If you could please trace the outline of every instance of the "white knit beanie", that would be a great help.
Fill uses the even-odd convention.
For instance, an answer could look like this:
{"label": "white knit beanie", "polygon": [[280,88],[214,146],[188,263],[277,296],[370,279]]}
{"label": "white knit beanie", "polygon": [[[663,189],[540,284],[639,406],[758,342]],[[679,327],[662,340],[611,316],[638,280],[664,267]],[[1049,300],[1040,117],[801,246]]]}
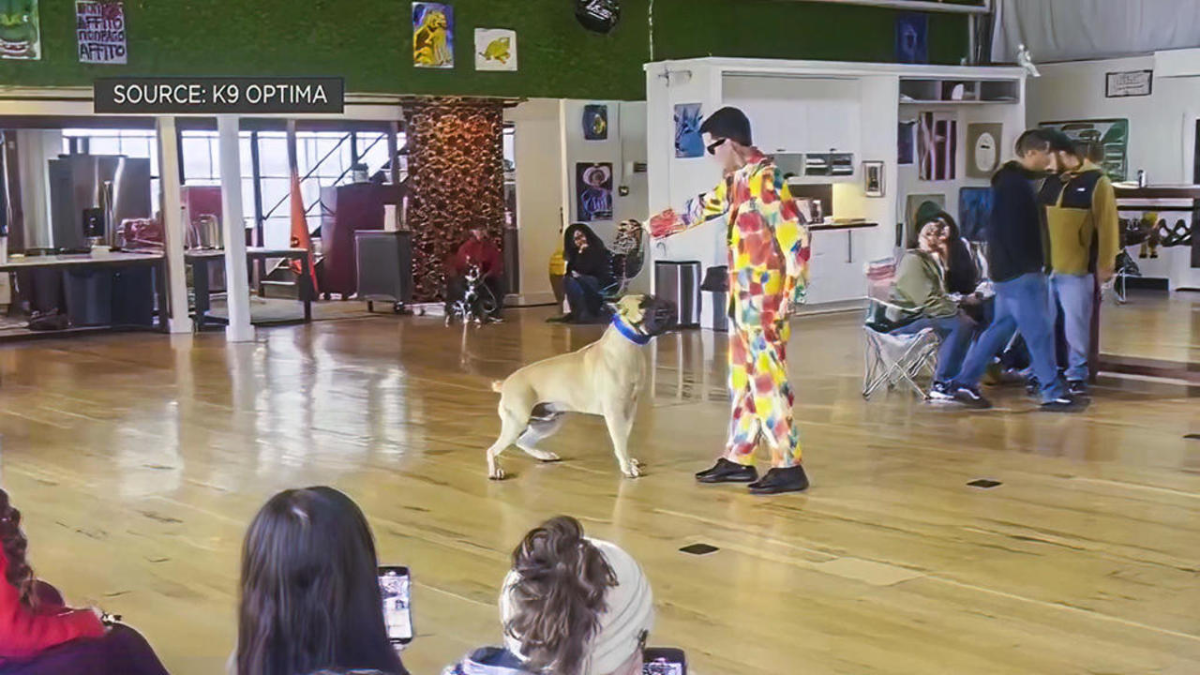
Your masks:
{"label": "white knit beanie", "polygon": [[[630,659],[639,648],[642,634],[651,630],[654,623],[653,595],[648,580],[640,566],[629,554],[615,544],[606,541],[587,538],[589,542],[599,550],[616,577],[616,585],[608,588],[604,597],[606,609],[600,617],[599,628],[588,647],[588,657],[582,675],[609,675]],[[518,609],[512,592],[520,577],[516,571],[510,571],[505,579],[499,602],[502,625],[508,626]],[[519,637],[510,635],[506,631],[505,638],[506,646],[511,653],[524,660]]]}

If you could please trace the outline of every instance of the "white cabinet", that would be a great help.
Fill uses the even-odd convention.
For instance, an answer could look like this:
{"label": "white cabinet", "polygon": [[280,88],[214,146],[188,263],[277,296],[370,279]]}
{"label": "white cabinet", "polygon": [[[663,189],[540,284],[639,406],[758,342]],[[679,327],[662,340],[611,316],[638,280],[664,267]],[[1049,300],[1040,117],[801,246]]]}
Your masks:
{"label": "white cabinet", "polygon": [[725,76],[723,96],[725,104],[740,108],[750,118],[756,145],[767,153],[828,153],[832,147],[839,151],[859,155],[860,139],[860,82],[856,79],[757,77],[750,76]]}
{"label": "white cabinet", "polygon": [[860,238],[865,230],[812,231],[811,240],[810,277],[807,300],[809,304],[839,302],[864,297],[866,285],[863,271],[864,247]]}

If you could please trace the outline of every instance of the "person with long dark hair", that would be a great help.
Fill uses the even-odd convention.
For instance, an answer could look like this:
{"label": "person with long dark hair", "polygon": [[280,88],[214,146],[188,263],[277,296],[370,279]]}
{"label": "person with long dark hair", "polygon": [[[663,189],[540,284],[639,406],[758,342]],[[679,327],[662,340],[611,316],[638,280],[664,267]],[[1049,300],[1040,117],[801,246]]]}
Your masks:
{"label": "person with long dark hair", "polygon": [[586,224],[574,223],[567,228],[564,234],[564,252],[567,273],[564,279],[564,288],[571,310],[563,320],[575,323],[595,322],[603,319],[604,289],[614,283],[611,254],[601,239]]}
{"label": "person with long dark hair", "polygon": [[375,669],[391,675],[408,675],[387,637],[383,614],[374,541],[363,513],[348,496],[328,486],[281,491],[264,505],[251,524],[243,546],[236,671],[241,675],[300,675],[324,668]]}
{"label": "person with long dark hair", "polygon": [[37,578],[26,557],[28,541],[21,527],[21,512],[11,505],[8,494],[0,489],[0,586],[0,673],[7,675],[64,675],[78,673],[101,675],[166,675],[166,671],[142,636],[131,628],[117,623],[106,626],[101,611],[93,609],[73,609],[66,607],[61,594],[53,587]]}
{"label": "person with long dark hair", "polygon": [[461,663],[446,670],[444,675],[640,675],[643,666],[642,653],[654,621],[653,597],[648,581],[636,560],[615,544],[585,537],[581,524],[573,518],[559,515],[529,532],[513,553],[513,565],[504,582],[500,600],[500,613],[505,635],[506,648],[492,647],[476,650]]}

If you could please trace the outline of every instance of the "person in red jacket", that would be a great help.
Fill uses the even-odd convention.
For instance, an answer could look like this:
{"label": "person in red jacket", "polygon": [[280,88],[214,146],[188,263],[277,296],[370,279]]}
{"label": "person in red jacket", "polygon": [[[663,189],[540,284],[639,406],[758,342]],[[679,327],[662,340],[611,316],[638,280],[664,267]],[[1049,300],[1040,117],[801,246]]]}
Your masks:
{"label": "person in red jacket", "polygon": [[[485,229],[481,226],[471,228],[469,237],[447,263],[447,290],[446,295],[447,305],[461,299],[466,289],[465,275],[471,266],[478,266],[486,289],[479,289],[480,301],[488,307],[491,318],[496,319],[500,318],[504,295],[502,285],[503,263],[500,250],[486,235]],[[491,302],[486,297],[489,293]]]}
{"label": "person in red jacket", "polygon": [[27,541],[20,527],[21,512],[10,505],[7,493],[0,489],[0,671],[6,675],[55,675],[72,673],[140,675],[166,675],[166,671],[144,638],[131,628],[120,624],[106,626],[101,613],[94,609],[73,609],[66,607],[58,590],[37,579],[25,556]]}

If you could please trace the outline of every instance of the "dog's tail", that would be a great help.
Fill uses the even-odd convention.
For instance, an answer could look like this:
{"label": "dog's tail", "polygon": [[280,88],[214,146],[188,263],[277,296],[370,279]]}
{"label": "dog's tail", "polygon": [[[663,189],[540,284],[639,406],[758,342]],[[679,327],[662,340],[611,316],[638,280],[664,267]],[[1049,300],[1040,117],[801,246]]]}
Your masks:
{"label": "dog's tail", "polygon": [[504,383],[504,380],[494,380],[491,384],[491,390],[498,393],[502,391],[502,387]]}

